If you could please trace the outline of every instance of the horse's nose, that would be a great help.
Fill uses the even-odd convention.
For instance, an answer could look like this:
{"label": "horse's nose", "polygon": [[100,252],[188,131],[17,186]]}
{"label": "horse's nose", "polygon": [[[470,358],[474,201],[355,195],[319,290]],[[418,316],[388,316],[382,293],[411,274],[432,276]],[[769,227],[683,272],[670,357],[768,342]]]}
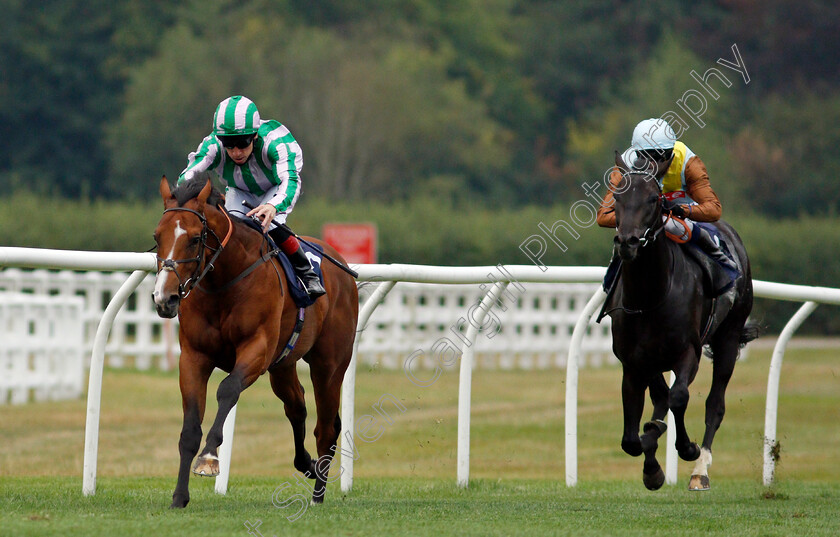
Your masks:
{"label": "horse's nose", "polygon": [[178,312],[180,301],[180,297],[176,294],[172,294],[165,298],[160,297],[153,293],[153,300],[155,304],[158,315],[163,318],[174,318]]}
{"label": "horse's nose", "polygon": [[638,252],[641,242],[640,238],[634,235],[627,237],[616,236],[614,240],[618,248],[619,257],[626,261],[630,261],[634,259]]}
{"label": "horse's nose", "polygon": [[641,243],[640,238],[634,235],[629,236],[629,237],[617,235],[614,239],[615,244],[620,247],[629,248],[634,249],[639,247]]}
{"label": "horse's nose", "polygon": [[631,236],[624,241],[624,245],[627,247],[632,248],[634,249],[639,247],[640,243],[640,239],[639,238],[635,236]]}

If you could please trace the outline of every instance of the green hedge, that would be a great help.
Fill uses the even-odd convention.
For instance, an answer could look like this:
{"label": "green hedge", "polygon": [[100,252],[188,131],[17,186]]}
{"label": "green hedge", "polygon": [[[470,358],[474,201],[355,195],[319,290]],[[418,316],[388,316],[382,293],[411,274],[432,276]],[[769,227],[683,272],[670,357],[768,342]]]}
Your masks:
{"label": "green hedge", "polygon": [[[612,247],[612,232],[593,225],[586,227],[573,223],[568,206],[497,209],[437,199],[428,196],[391,204],[377,203],[337,203],[305,198],[289,219],[289,223],[298,233],[318,236],[324,222],[357,221],[373,222],[378,226],[380,261],[453,266],[462,265],[531,264],[532,260],[519,247],[534,235],[542,235],[547,246],[542,262],[549,265],[607,265]],[[17,194],[0,202],[0,245],[108,251],[145,251],[153,246],[152,233],[162,211],[162,204],[79,202],[57,199],[42,200],[31,194]],[[833,287],[840,286],[840,237],[835,233],[840,218],[805,218],[776,221],[754,215],[736,215],[729,218],[744,240],[751,258],[754,278],[771,281]],[[754,315],[777,333],[799,304],[758,300]],[[802,328],[804,332],[832,334],[840,333],[840,315],[835,307],[825,306],[818,309]],[[576,239],[566,230],[558,227],[557,236],[568,248],[565,252],[545,236],[539,224],[549,228],[562,219],[580,236]],[[577,215],[585,219],[586,210]]]}

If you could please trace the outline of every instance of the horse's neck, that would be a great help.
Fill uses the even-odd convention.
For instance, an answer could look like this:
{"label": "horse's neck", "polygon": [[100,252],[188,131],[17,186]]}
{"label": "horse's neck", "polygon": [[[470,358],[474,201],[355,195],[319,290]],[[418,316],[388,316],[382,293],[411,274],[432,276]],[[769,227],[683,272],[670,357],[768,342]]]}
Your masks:
{"label": "horse's neck", "polygon": [[[224,283],[240,273],[252,264],[263,253],[260,248],[263,238],[253,230],[226,217],[220,210],[208,216],[208,222],[216,234],[219,241],[224,241],[232,225],[230,237],[219,256],[212,271],[207,276],[211,281]],[[208,252],[209,257],[212,257],[213,253]]]}
{"label": "horse's neck", "polygon": [[622,276],[623,287],[622,291],[624,306],[629,308],[636,307],[642,309],[664,298],[670,288],[669,283],[672,275],[674,255],[665,237],[660,237],[647,246],[642,248],[637,258],[632,263],[625,263],[622,269]]}

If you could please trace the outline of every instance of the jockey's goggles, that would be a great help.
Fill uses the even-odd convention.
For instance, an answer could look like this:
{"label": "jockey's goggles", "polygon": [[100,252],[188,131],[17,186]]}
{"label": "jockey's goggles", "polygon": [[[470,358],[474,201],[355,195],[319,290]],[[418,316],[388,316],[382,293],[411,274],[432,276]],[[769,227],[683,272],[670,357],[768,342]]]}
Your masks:
{"label": "jockey's goggles", "polygon": [[673,153],[673,149],[645,149],[643,150],[637,150],[637,157],[640,157],[650,161],[666,162],[670,159]]}
{"label": "jockey's goggles", "polygon": [[232,148],[245,149],[252,143],[256,135],[254,134],[249,134],[247,135],[219,136],[217,137],[225,148]]}

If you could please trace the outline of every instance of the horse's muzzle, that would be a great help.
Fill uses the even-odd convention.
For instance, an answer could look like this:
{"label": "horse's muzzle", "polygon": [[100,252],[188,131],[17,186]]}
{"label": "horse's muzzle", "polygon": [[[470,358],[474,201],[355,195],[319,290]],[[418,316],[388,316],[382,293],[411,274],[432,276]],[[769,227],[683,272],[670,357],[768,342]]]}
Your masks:
{"label": "horse's muzzle", "polygon": [[173,294],[164,300],[159,301],[153,294],[153,300],[155,303],[157,313],[160,317],[170,319],[176,317],[178,313],[180,302],[180,298],[177,294]]}
{"label": "horse's muzzle", "polygon": [[633,261],[637,256],[642,243],[640,238],[635,236],[631,236],[624,238],[616,236],[614,240],[618,250],[619,257],[626,262]]}

